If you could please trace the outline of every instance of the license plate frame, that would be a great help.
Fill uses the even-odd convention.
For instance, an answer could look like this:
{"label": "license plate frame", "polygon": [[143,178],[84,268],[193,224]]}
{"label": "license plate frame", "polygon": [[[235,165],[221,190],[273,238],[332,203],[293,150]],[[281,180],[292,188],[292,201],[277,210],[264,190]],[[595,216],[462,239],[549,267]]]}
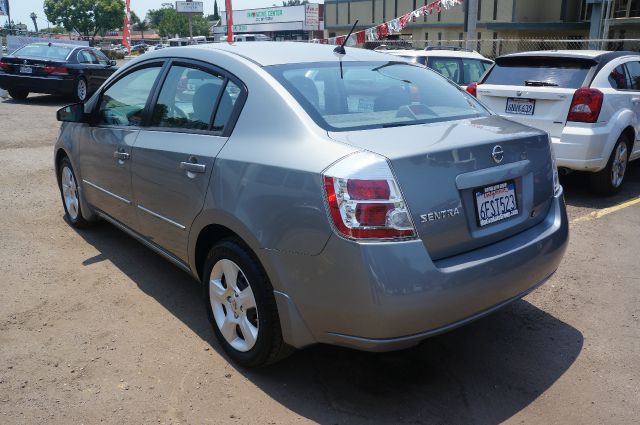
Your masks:
{"label": "license plate frame", "polygon": [[27,74],[31,74],[33,73],[33,69],[32,67],[24,66],[20,66],[19,71],[20,73]]}
{"label": "license plate frame", "polygon": [[[473,189],[473,195],[475,207],[476,223],[481,228],[507,220],[516,216],[520,213],[516,188],[515,180],[509,180],[486,186]],[[488,216],[487,212],[491,212],[491,217]],[[485,218],[483,218],[483,208],[485,208],[484,213]],[[488,203],[490,205],[482,205]]]}
{"label": "license plate frame", "polygon": [[[528,98],[518,98],[508,97],[506,102],[505,109],[505,113],[516,115],[533,116],[535,112],[535,108],[536,100]],[[509,108],[510,105],[516,105],[516,108]],[[520,108],[524,106],[525,108]],[[531,107],[527,109],[526,107]]]}

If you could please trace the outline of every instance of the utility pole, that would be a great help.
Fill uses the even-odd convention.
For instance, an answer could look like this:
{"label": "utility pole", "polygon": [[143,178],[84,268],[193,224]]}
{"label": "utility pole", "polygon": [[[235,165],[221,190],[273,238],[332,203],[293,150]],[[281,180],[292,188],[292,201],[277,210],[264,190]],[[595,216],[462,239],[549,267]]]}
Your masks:
{"label": "utility pole", "polygon": [[478,0],[469,0],[464,3],[466,7],[465,16],[465,21],[466,41],[466,49],[471,50],[475,50],[474,41],[477,37],[476,30],[477,26]]}
{"label": "utility pole", "polygon": [[[192,18],[192,13],[189,13],[188,16],[189,34],[190,39],[189,42],[190,45],[193,45],[193,37]],[[192,2],[194,0],[185,0],[188,2]]]}

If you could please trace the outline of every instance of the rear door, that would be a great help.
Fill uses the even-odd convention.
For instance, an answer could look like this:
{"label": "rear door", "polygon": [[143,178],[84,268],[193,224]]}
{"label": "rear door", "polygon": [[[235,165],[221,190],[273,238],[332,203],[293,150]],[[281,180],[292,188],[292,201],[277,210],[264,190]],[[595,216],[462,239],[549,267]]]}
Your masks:
{"label": "rear door", "polygon": [[596,62],[590,59],[565,57],[517,56],[496,59],[496,64],[477,88],[477,96],[482,102],[496,113],[524,124],[532,126],[548,132],[554,137],[561,137],[575,90],[583,86],[589,72]]}
{"label": "rear door", "polygon": [[74,135],[80,143],[79,158],[83,189],[89,203],[124,224],[134,229],[137,228],[136,214],[132,204],[131,171],[130,167],[132,147],[138,135],[144,110],[160,73],[163,61],[141,65],[122,75],[101,94],[94,112],[96,125],[78,127]]}
{"label": "rear door", "polygon": [[241,93],[245,93],[240,82],[220,70],[192,61],[176,60],[171,65],[156,98],[148,124],[140,133],[133,148],[132,180],[140,233],[184,261],[187,257],[187,244],[190,227],[203,205],[215,158],[227,140]]}
{"label": "rear door", "polygon": [[636,140],[634,144],[634,149],[631,155],[633,159],[640,157],[640,61],[631,61],[624,64],[627,70],[629,90],[629,105],[636,113],[635,128]]}

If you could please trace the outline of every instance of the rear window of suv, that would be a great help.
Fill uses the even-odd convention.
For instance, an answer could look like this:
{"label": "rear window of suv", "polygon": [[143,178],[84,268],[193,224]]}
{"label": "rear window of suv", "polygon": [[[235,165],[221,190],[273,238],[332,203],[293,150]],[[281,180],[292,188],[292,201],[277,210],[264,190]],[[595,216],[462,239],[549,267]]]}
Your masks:
{"label": "rear window of suv", "polygon": [[596,63],[590,59],[545,57],[534,56],[528,57],[519,56],[513,57],[498,58],[495,65],[483,82],[487,84],[521,86],[545,86],[565,88],[579,88],[583,85],[589,71]]}
{"label": "rear window of suv", "polygon": [[317,124],[328,131],[343,131],[417,124],[477,117],[489,114],[475,99],[431,70],[405,62],[341,62],[333,62],[307,63],[270,66],[266,68],[296,99]]}

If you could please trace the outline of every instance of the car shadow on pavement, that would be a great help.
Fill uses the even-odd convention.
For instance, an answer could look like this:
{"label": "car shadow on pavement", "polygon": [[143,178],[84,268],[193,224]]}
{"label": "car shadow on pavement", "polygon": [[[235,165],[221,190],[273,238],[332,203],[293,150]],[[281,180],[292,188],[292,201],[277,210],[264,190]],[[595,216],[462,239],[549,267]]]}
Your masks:
{"label": "car shadow on pavement", "polygon": [[574,172],[565,176],[561,176],[561,183],[564,189],[566,204],[576,207],[583,207],[599,209],[610,207],[640,196],[640,159],[629,163],[624,182],[620,190],[616,195],[608,197],[599,195],[590,191],[589,186],[589,173]]}
{"label": "car shadow on pavement", "polygon": [[[511,417],[536,399],[566,372],[577,358],[583,346],[583,336],[578,330],[524,300],[520,300],[488,317],[456,330],[427,340],[415,348],[391,353],[368,353],[336,347],[314,346],[298,352],[281,362],[258,370],[236,369],[270,397],[297,414],[322,424],[351,423],[499,423]],[[223,351],[215,340],[202,305],[200,286],[196,281],[127,235],[104,223],[92,229],[77,232],[100,253],[83,261],[85,265],[108,260],[121,270],[145,293],[153,298],[223,356]]]}
{"label": "car shadow on pavement", "polygon": [[4,100],[0,98],[0,102],[6,104],[34,105],[41,106],[59,106],[61,107],[75,102],[62,96],[48,95],[30,94],[27,99],[21,100],[10,98]]}

